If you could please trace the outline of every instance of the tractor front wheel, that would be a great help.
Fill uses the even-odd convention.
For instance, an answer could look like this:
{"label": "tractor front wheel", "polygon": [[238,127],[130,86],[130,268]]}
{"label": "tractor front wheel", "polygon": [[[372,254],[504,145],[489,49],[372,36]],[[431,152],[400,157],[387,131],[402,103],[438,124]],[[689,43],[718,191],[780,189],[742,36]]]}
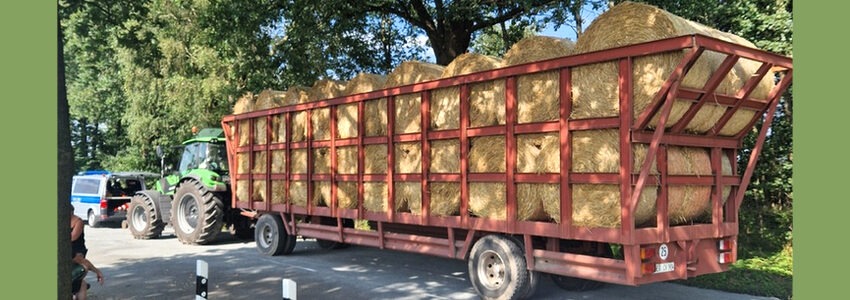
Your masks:
{"label": "tractor front wheel", "polygon": [[127,219],[128,227],[132,235],[136,239],[147,239],[158,238],[163,230],[165,225],[162,221],[157,213],[154,201],[155,200],[144,194],[137,194],[132,197],[129,205]]}
{"label": "tractor front wheel", "polygon": [[214,193],[206,189],[200,182],[190,179],[182,183],[175,192],[172,202],[172,218],[171,223],[174,228],[175,234],[180,242],[187,244],[207,244],[214,240],[221,231],[223,226],[223,220],[224,206],[222,200]]}

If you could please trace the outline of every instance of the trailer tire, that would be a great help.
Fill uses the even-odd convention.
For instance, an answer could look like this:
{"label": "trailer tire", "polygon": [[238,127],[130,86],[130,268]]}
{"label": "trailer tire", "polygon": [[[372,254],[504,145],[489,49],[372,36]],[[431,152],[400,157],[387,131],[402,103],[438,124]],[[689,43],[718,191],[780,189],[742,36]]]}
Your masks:
{"label": "trailer tire", "polygon": [[287,233],[282,220],[280,216],[275,214],[263,214],[257,221],[255,229],[255,240],[258,251],[262,254],[267,256],[286,255],[291,254],[294,249],[296,242],[295,236]]}
{"label": "trailer tire", "polygon": [[165,225],[160,218],[156,211],[155,201],[145,194],[136,194],[131,199],[129,205],[127,218],[128,228],[135,239],[152,239],[160,237]]}
{"label": "trailer tire", "polygon": [[99,227],[100,226],[100,222],[95,215],[93,211],[94,210],[89,210],[87,216],[87,223],[90,227],[95,228]]}
{"label": "trailer tire", "polygon": [[531,295],[536,289],[533,285],[537,283],[533,273],[527,269],[527,264],[522,248],[514,239],[499,235],[490,234],[479,239],[472,248],[468,262],[468,268],[472,285],[482,299],[497,299],[501,300],[514,299],[521,299]]}
{"label": "trailer tire", "polygon": [[172,202],[172,208],[171,223],[175,233],[179,241],[185,244],[207,244],[214,240],[218,234],[222,231],[224,207],[223,202],[216,194],[208,190],[199,182],[193,179],[189,179],[182,183],[175,192]]}

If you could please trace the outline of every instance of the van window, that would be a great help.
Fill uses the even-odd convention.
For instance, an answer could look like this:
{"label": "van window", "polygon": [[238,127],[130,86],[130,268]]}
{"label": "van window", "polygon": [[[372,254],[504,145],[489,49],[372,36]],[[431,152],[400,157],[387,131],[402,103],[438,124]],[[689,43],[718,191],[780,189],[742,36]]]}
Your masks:
{"label": "van window", "polygon": [[99,188],[101,180],[97,179],[89,178],[79,178],[75,180],[72,192],[74,194],[95,194],[95,195],[99,193]]}

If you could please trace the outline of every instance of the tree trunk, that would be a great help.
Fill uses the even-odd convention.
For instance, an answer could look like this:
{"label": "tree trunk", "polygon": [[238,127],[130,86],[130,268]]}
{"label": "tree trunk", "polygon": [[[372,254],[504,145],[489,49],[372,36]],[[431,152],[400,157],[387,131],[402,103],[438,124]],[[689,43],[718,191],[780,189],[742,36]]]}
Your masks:
{"label": "tree trunk", "polygon": [[71,183],[74,167],[74,157],[70,142],[71,138],[69,116],[69,109],[66,92],[64,71],[63,42],[61,27],[57,21],[58,48],[57,52],[58,68],[58,94],[57,101],[58,113],[57,117],[58,161],[58,174],[57,205],[57,266],[58,292],[57,299],[71,299],[70,260],[71,251],[69,229],[70,231],[70,205]]}
{"label": "tree trunk", "polygon": [[427,32],[436,59],[436,63],[440,65],[447,65],[453,61],[458,56],[466,52],[471,42],[471,33],[469,33],[469,26],[465,26],[464,24],[454,24],[450,23],[445,30],[441,30],[437,32]]}

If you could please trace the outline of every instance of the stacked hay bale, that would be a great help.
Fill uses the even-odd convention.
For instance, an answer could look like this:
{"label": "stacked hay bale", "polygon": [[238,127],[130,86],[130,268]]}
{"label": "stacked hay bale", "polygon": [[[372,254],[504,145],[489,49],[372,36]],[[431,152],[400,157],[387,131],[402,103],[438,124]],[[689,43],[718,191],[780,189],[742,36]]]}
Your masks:
{"label": "stacked hay bale", "polygon": [[[517,135],[517,162],[516,169],[518,173],[528,173],[539,174],[560,172],[560,135],[556,133],[531,134]],[[517,219],[523,221],[545,221],[550,219],[544,208],[544,202],[554,202],[560,200],[560,184],[547,184],[517,183]]]}
{"label": "stacked hay bale", "polygon": [[[469,111],[470,127],[478,127],[505,124],[505,101],[504,80],[496,80],[487,82],[477,83],[470,86],[469,97]],[[459,87],[451,87],[433,91],[431,112],[432,118],[432,128],[436,130],[443,129],[453,129],[459,127]],[[502,60],[494,57],[472,53],[465,53],[460,55],[447,65],[441,76],[442,78],[446,78],[499,68],[503,66]]]}
{"label": "stacked hay bale", "polygon": [[[653,6],[630,2],[625,2],[612,8],[598,17],[576,43],[576,52],[582,53],[689,34],[701,34],[750,47],[754,45],[740,37],[713,29],[698,23],[687,20]],[[573,107],[572,118],[583,118],[615,116],[621,112],[618,106],[617,61],[578,67],[573,69]],[[633,73],[634,78],[633,85],[634,117],[640,115],[648,106],[665,81],[676,67],[689,49],[662,54],[639,57],[634,60]],[[702,89],[708,79],[724,59],[725,55],[710,51],[705,51],[682,80],[681,87]],[[722,81],[716,92],[725,95],[734,95],[759,65],[745,60],[738,62]],[[725,111],[725,107],[707,102],[684,129],[693,133],[704,133],[711,129]],[[754,115],[752,111],[743,110],[736,112],[728,124],[719,133],[726,136],[738,134]],[[676,99],[666,126],[673,126],[690,106],[690,101]],[[756,98],[765,98],[774,84],[770,75],[764,77],[751,95]],[[658,116],[650,122],[650,126],[657,126]]]}
{"label": "stacked hay bale", "polygon": [[[387,76],[385,86],[387,88],[413,84],[438,79],[441,75],[444,68],[438,65],[415,61],[408,61],[402,63]],[[395,123],[392,130],[396,134],[421,132],[421,94],[417,93],[396,95],[394,105]],[[421,145],[418,141],[409,143],[398,143],[394,145],[394,172],[401,173],[421,173]],[[394,196],[395,210],[401,212],[410,212],[416,214],[421,214],[421,201],[422,197],[421,184],[417,182],[396,182],[394,186]],[[386,135],[387,122],[386,113],[386,99],[368,101],[366,105],[366,135]],[[373,165],[368,168],[386,174],[386,158],[387,150],[386,146],[380,147],[373,145],[366,149],[367,165]],[[376,208],[386,207],[386,184],[377,182],[372,184],[372,195],[363,195],[371,197],[383,197],[383,199],[374,199],[367,201]]]}
{"label": "stacked hay bale", "polygon": [[[337,116],[338,138],[350,138],[357,137],[358,133],[358,103],[354,103],[337,106]],[[369,92],[383,88],[387,80],[385,76],[373,74],[362,73],[352,78],[346,85],[342,95],[350,95]]]}
{"label": "stacked hay bale", "polygon": [[[338,97],[343,95],[345,88],[345,82],[323,79],[315,82],[311,89],[309,101],[314,102]],[[329,106],[324,108],[314,109],[311,111],[312,133],[312,137],[314,141],[329,140],[330,138],[330,110]]]}
{"label": "stacked hay bale", "polygon": [[[237,140],[237,145],[240,147],[250,145],[250,120],[240,120],[235,126],[231,127],[231,136],[236,136]],[[233,114],[240,114],[249,112],[254,110],[256,97],[252,93],[248,92],[238,99],[234,105],[233,110]],[[237,198],[240,201],[249,201],[248,188],[249,182],[248,180],[236,180]],[[249,153],[238,153],[236,157],[238,171],[243,174],[247,173],[250,169]],[[238,128],[238,137],[237,134],[237,126]]]}
{"label": "stacked hay bale", "polygon": [[[559,70],[519,76],[517,80],[517,123],[545,122],[559,120]],[[574,43],[566,39],[544,36],[529,36],[514,44],[504,55],[503,59],[506,66],[510,66],[544,60],[571,55],[574,51]]]}

